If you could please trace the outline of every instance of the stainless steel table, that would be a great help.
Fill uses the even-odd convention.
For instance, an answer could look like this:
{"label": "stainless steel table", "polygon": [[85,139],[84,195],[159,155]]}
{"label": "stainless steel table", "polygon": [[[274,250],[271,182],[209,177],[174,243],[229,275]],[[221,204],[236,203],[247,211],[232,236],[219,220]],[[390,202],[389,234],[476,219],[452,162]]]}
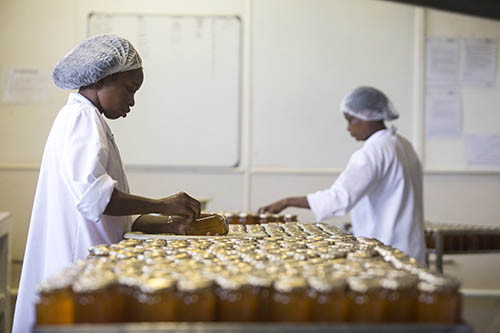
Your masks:
{"label": "stainless steel table", "polygon": [[411,324],[312,324],[290,323],[263,323],[259,324],[243,323],[131,323],[127,324],[117,324],[95,325],[86,324],[67,326],[54,326],[36,327],[34,332],[44,333],[53,332],[72,332],[76,333],[89,332],[126,333],[127,332],[194,332],[227,333],[231,332],[242,333],[256,333],[267,332],[271,333],[282,332],[292,333],[307,332],[331,332],[354,333],[394,333],[398,332],[413,333],[425,333],[429,332],[440,333],[472,333],[472,328],[466,324],[447,325],[410,323]]}

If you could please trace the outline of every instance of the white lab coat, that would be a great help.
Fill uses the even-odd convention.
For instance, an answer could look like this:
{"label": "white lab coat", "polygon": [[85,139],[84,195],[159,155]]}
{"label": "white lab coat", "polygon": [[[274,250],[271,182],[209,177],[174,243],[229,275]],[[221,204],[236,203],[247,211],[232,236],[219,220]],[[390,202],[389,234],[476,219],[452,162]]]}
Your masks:
{"label": "white lab coat", "polygon": [[377,131],[365,141],[364,145],[352,155],[345,169],[329,189],[309,194],[307,198],[310,207],[318,221],[334,216],[340,216],[351,212],[353,234],[358,237],[373,237],[392,247],[399,249],[424,264],[425,259],[425,246],[423,216],[423,209],[422,170],[421,165],[410,143],[402,137],[396,134],[396,130],[393,128]]}
{"label": "white lab coat", "polygon": [[129,193],[129,188],[119,153],[110,129],[96,107],[83,96],[77,93],[71,93],[67,103],[58,113],[47,140],[42,160],[32,213],[13,325],[13,332],[26,332],[31,330],[35,322],[35,304],[37,297],[37,285],[70,264],[87,257],[89,247],[93,245],[115,243],[121,240],[123,233],[130,229],[132,220],[129,216],[117,217],[102,215],[109,201],[114,188]]}

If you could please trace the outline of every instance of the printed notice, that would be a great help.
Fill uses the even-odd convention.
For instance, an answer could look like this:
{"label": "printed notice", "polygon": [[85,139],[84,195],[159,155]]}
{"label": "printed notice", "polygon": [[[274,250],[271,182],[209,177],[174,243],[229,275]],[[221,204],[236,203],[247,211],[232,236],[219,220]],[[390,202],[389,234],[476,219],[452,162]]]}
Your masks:
{"label": "printed notice", "polygon": [[463,59],[461,81],[465,85],[494,86],[496,79],[496,68],[497,46],[496,40],[492,39],[481,39],[469,38],[463,40],[462,47]]}
{"label": "printed notice", "polygon": [[426,125],[426,136],[430,139],[447,139],[460,137],[461,133],[461,96],[459,91],[455,89],[444,89],[440,90],[427,90],[425,105],[426,109],[426,117],[425,121]]}
{"label": "printed notice", "polygon": [[41,73],[36,69],[9,69],[4,72],[3,88],[1,94],[1,102],[6,103],[20,104],[39,103],[49,102],[49,93],[50,81],[49,76]]}
{"label": "printed notice", "polygon": [[464,135],[465,156],[468,166],[500,166],[500,135]]}
{"label": "printed notice", "polygon": [[441,84],[454,85],[458,84],[460,64],[460,46],[459,39],[455,38],[428,38],[426,42],[426,82],[429,84]]}

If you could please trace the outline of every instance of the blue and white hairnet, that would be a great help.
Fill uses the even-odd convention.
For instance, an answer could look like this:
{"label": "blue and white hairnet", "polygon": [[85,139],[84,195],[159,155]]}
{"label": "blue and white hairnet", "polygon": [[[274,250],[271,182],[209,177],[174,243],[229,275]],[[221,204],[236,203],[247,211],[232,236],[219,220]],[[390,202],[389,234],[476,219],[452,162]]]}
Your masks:
{"label": "blue and white hairnet", "polygon": [[342,112],[365,121],[393,120],[398,118],[399,114],[392,103],[383,92],[371,87],[359,87],[355,89],[342,100],[340,107],[341,112]]}
{"label": "blue and white hairnet", "polygon": [[113,35],[97,35],[85,40],[78,45],[57,63],[53,71],[53,81],[59,88],[66,89],[77,89],[95,83],[104,78],[112,74],[142,68],[142,61],[139,55],[131,43],[126,39]]}

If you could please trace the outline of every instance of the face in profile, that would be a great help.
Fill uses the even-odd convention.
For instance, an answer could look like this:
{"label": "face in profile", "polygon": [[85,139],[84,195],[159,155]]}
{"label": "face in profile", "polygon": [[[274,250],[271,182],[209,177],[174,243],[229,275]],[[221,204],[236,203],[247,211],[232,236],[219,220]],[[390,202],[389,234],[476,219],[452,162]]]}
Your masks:
{"label": "face in profile", "polygon": [[347,129],[351,135],[353,137],[358,141],[363,141],[367,139],[370,135],[371,131],[369,127],[369,122],[363,120],[359,118],[354,117],[348,114],[344,113],[344,116],[347,121],[348,124]]}
{"label": "face in profile", "polygon": [[113,74],[105,78],[99,82],[97,93],[100,111],[109,119],[116,119],[120,117],[126,117],[130,110],[130,108],[134,106],[135,102],[134,96],[141,86],[143,82],[144,77],[142,68],[134,70]]}

